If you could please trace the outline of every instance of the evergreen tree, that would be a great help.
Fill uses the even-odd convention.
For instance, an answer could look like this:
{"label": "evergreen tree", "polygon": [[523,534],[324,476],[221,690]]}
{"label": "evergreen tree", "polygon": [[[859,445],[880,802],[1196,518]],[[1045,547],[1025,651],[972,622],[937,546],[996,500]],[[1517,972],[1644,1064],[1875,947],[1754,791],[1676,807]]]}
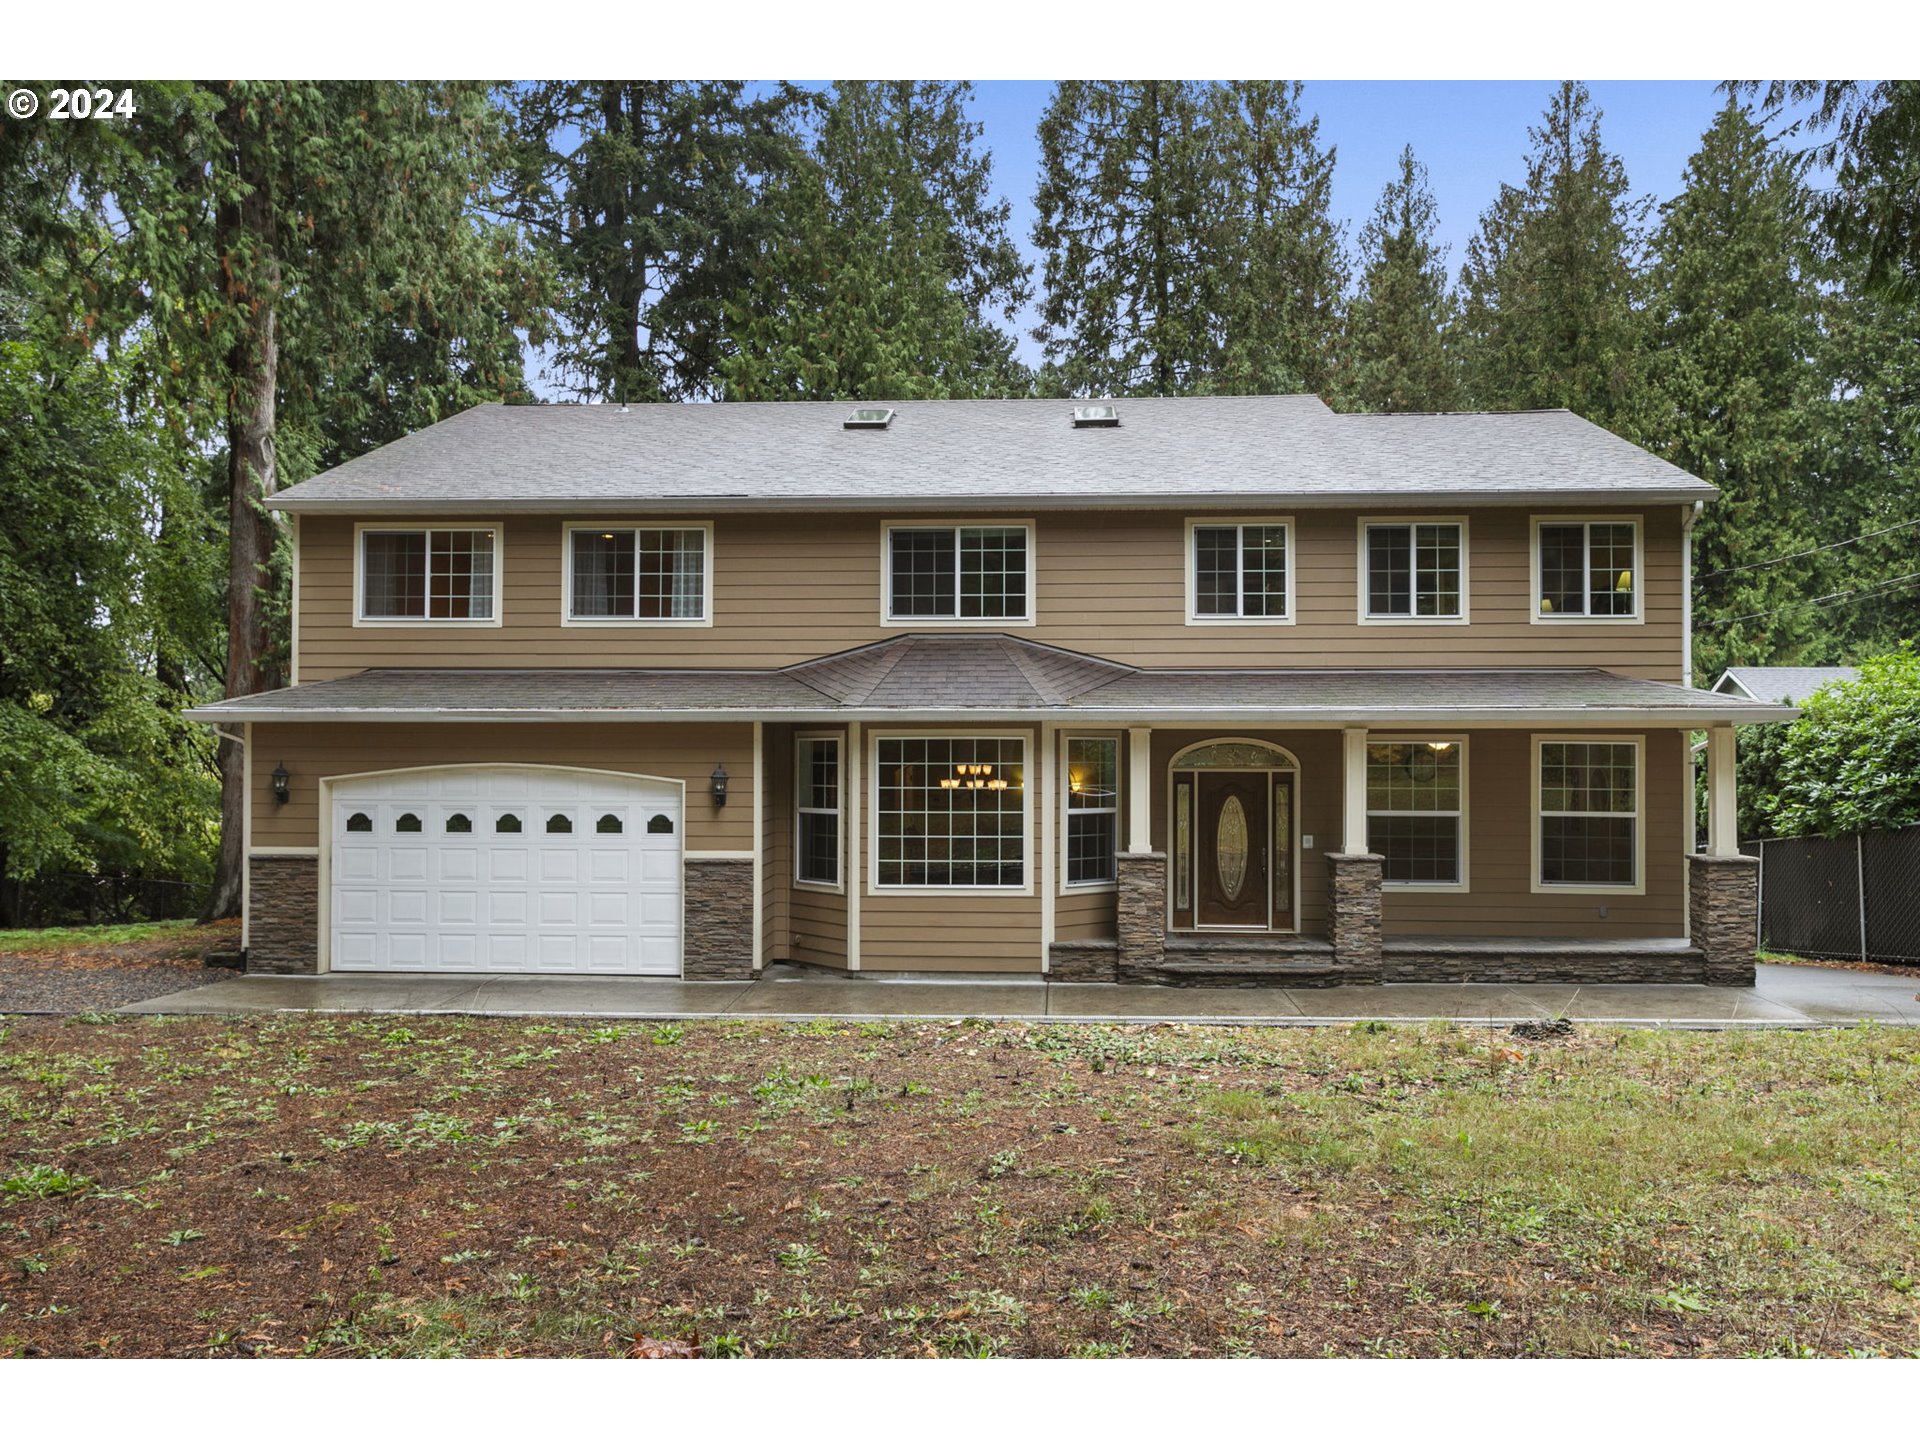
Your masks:
{"label": "evergreen tree", "polygon": [[[4,163],[63,178],[47,189],[76,199],[72,217],[49,225],[61,264],[41,267],[39,294],[76,354],[139,336],[137,375],[191,445],[225,443],[228,562],[225,694],[246,695],[278,683],[274,576],[282,533],[262,501],[316,463],[333,422],[351,431],[363,401],[329,382],[375,365],[382,343],[396,332],[427,334],[501,360],[526,287],[505,263],[512,246],[474,221],[471,202],[496,167],[501,118],[480,84],[428,82],[231,82],[143,84],[136,118],[112,125],[34,127],[23,151],[5,153]],[[221,742],[222,840],[209,915],[235,914],[239,900],[243,801],[239,746]],[[414,417],[472,399],[474,386],[428,384],[408,401]],[[519,369],[496,363],[490,373],[504,388]]]}
{"label": "evergreen tree", "polygon": [[1209,93],[1206,114],[1213,225],[1204,243],[1212,258],[1207,284],[1219,339],[1219,356],[1207,388],[1228,393],[1267,394],[1328,389],[1346,275],[1341,229],[1329,216],[1335,149],[1318,147],[1318,118],[1303,114],[1299,81],[1248,81],[1217,86]]}
{"label": "evergreen tree", "polygon": [[752,281],[729,307],[728,350],[720,369],[727,399],[958,398],[1026,393],[1031,380],[993,316],[1011,317],[1028,296],[1028,272],[1006,230],[1010,206],[992,198],[990,157],[978,147],[980,127],[965,118],[966,84],[908,82],[840,82],[822,104],[808,154],[765,201],[774,222],[752,267]]}
{"label": "evergreen tree", "polygon": [[1344,408],[1376,412],[1439,411],[1461,408],[1463,396],[1458,360],[1449,342],[1458,306],[1448,281],[1444,251],[1434,243],[1438,217],[1425,170],[1408,145],[1402,152],[1397,177],[1388,184],[1360,238],[1361,272],[1358,291],[1347,310],[1338,392]]}
{"label": "evergreen tree", "polygon": [[798,147],[786,121],[801,95],[789,85],[751,99],[740,81],[543,81],[504,92],[514,114],[515,151],[501,181],[500,212],[523,227],[557,279],[551,370],[579,396],[631,402],[709,397],[716,394],[730,302],[743,291],[752,257],[773,233],[772,209],[760,203],[765,186],[778,182],[795,160]]}
{"label": "evergreen tree", "polygon": [[1504,186],[1471,241],[1461,280],[1464,297],[1460,328],[1470,404],[1496,409],[1564,407],[1610,428],[1629,429],[1640,377],[1636,263],[1648,201],[1631,199],[1624,165],[1602,145],[1599,114],[1583,84],[1564,82],[1551,100],[1541,125],[1530,129],[1532,144],[1524,186]]}
{"label": "evergreen tree", "polygon": [[[1793,663],[1823,621],[1815,609],[1786,603],[1821,592],[1826,566],[1817,558],[1786,564],[1753,564],[1812,548],[1821,501],[1804,482],[1811,407],[1822,386],[1817,368],[1819,279],[1810,240],[1810,203],[1791,160],[1769,149],[1766,136],[1742,106],[1730,102],[1716,118],[1687,164],[1682,192],[1662,207],[1648,280],[1651,357],[1640,439],[1665,458],[1722,490],[1694,528],[1697,674],[1708,681],[1728,664]],[[1776,612],[1736,624],[1733,616]]]}

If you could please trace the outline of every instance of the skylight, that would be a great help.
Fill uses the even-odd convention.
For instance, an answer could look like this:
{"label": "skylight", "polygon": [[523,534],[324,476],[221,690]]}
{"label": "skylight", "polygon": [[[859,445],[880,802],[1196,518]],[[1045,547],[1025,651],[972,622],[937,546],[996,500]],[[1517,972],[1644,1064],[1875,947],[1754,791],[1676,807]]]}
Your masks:
{"label": "skylight", "polygon": [[843,429],[887,429],[895,413],[893,409],[884,407],[856,408],[843,422]]}
{"label": "skylight", "polygon": [[1075,428],[1106,427],[1117,427],[1120,423],[1116,406],[1108,404],[1075,406],[1072,413],[1072,423]]}

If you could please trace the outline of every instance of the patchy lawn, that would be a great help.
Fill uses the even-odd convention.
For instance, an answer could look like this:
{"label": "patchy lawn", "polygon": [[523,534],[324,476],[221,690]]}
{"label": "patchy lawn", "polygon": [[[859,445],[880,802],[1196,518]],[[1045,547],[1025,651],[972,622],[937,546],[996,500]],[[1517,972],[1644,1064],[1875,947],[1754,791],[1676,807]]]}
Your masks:
{"label": "patchy lawn", "polygon": [[0,1013],[67,1014],[109,1010],[137,1001],[232,977],[233,971],[205,967],[202,956],[211,949],[238,949],[239,921],[228,921],[202,926],[188,920],[30,930],[0,930]]}
{"label": "patchy lawn", "polygon": [[1914,1353],[1920,1346],[1920,1031],[1703,1033],[1600,1030],[1538,1039],[1440,1026],[1341,1030],[816,1023],[588,1026],[499,1019],[290,1017],[0,1023],[0,1353],[224,1355],[668,1354],[743,1355],[1617,1355]]}

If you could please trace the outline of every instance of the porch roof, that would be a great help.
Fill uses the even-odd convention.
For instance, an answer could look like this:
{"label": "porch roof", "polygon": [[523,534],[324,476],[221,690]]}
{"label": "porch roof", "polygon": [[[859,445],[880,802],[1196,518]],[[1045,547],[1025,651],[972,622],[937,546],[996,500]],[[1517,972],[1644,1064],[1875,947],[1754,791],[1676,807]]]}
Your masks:
{"label": "porch roof", "polygon": [[771,669],[380,669],[201,706],[188,717],[216,724],[256,721],[473,721],[730,719],[829,722],[852,719],[1015,720],[1062,718],[1103,725],[1234,722],[1270,725],[1657,725],[1672,728],[1790,720],[1795,708],[1585,668],[1269,668],[1191,669],[1139,668],[1002,634],[910,634],[816,660]]}

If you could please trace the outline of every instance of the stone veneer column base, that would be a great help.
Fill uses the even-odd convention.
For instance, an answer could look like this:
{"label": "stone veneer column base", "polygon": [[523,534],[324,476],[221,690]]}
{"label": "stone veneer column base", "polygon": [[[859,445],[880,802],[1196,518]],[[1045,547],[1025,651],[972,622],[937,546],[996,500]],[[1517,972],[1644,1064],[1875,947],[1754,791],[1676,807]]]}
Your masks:
{"label": "stone veneer column base", "polygon": [[307,856],[251,856],[249,863],[249,941],[245,966],[249,973],[303,975],[318,973],[318,931],[319,921],[318,858]]}
{"label": "stone veneer column base", "polygon": [[684,862],[685,910],[683,979],[691,980],[752,979],[753,867],[752,859],[688,860]]}
{"label": "stone veneer column base", "polygon": [[1113,940],[1055,941],[1048,949],[1048,980],[1061,983],[1114,983],[1118,978],[1118,943]]}
{"label": "stone veneer column base", "polygon": [[1756,979],[1755,965],[1759,899],[1757,858],[1743,855],[1717,856],[1696,853],[1689,855],[1689,912],[1691,944],[1703,954],[1705,981],[1711,985],[1753,986]]}
{"label": "stone veneer column base", "polygon": [[1166,857],[1162,852],[1122,853],[1117,856],[1117,942],[1116,969],[1157,964],[1164,958],[1166,941]]}
{"label": "stone veneer column base", "polygon": [[1379,983],[1383,977],[1384,963],[1381,897],[1383,860],[1380,855],[1361,853],[1328,853],[1325,857],[1328,869],[1329,889],[1329,934],[1343,983]]}

